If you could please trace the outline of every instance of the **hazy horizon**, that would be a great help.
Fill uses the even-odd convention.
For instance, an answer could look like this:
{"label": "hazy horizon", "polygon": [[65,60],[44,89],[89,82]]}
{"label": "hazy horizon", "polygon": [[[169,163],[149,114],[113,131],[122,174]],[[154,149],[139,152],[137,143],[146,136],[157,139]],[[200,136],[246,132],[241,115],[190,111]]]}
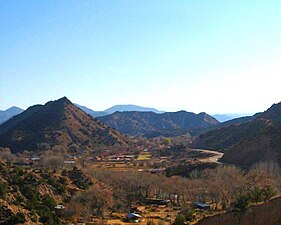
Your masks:
{"label": "hazy horizon", "polygon": [[[193,112],[187,109],[181,109],[173,111],[169,111],[156,108],[152,106],[147,106],[132,104],[119,104],[106,108],[99,110],[94,109],[89,107],[85,105],[81,105],[78,103],[74,102],[72,103],[80,106],[85,107],[86,107],[92,110],[97,111],[105,111],[113,107],[118,106],[138,106],[142,107],[155,109],[161,112],[175,112],[184,110],[185,111],[189,112]],[[248,116],[253,115],[258,112],[243,112],[235,113],[229,112],[223,113],[217,112],[219,113],[211,113],[204,111],[200,111],[202,112],[194,112],[198,114],[203,112],[207,113],[211,115],[225,115],[234,117],[243,116]],[[11,105],[10,107],[6,108],[0,108],[0,111],[4,111],[9,109],[13,107],[17,107],[22,109],[25,110],[29,107],[34,105],[31,105],[26,108],[22,108],[15,105]],[[47,103],[48,101],[47,102],[34,104],[35,105],[43,105]],[[52,99],[54,100],[50,100],[50,101],[54,101],[58,99]],[[262,110],[265,111],[266,109]],[[70,98],[69,100],[71,100]]]}
{"label": "hazy horizon", "polygon": [[15,0],[2,2],[0,8],[0,95],[0,109],[4,110],[14,105],[24,109],[35,104],[41,104],[66,96],[73,102],[97,111],[101,111],[115,105],[124,104],[133,104],[165,111],[175,111],[184,110],[197,113],[204,112],[211,114],[240,114],[260,112],[281,101],[279,92],[281,51],[281,32],[279,28],[281,22],[280,1],[244,1],[240,0],[232,1],[131,1],[127,0],[119,1],[25,1]]}

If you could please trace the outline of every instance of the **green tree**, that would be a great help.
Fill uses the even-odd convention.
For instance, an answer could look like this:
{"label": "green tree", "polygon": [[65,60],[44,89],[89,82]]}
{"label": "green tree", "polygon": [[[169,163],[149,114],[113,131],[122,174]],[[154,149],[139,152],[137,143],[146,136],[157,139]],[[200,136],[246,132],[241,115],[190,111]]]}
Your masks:
{"label": "green tree", "polygon": [[267,187],[263,189],[263,193],[264,201],[267,201],[271,199],[276,193],[276,191],[274,191],[272,187],[268,186]]}
{"label": "green tree", "polygon": [[166,137],[165,136],[162,140],[162,143],[166,146],[170,145],[171,143],[171,139]]}
{"label": "green tree", "polygon": [[23,213],[19,212],[14,215],[12,217],[8,222],[8,224],[12,225],[21,223],[25,223],[26,221],[26,219]]}
{"label": "green tree", "polygon": [[45,207],[46,206],[51,210],[53,210],[56,205],[55,199],[48,194],[47,194],[43,196],[42,199],[42,203]]}
{"label": "green tree", "polygon": [[184,225],[187,220],[185,215],[182,214],[178,214],[176,217],[174,224],[175,225]]}
{"label": "green tree", "polygon": [[6,182],[4,182],[0,184],[0,197],[5,197],[5,196],[8,191],[8,183]]}
{"label": "green tree", "polygon": [[236,209],[243,210],[250,204],[251,200],[251,196],[248,194],[244,194],[246,195],[239,195],[234,203],[234,208]]}

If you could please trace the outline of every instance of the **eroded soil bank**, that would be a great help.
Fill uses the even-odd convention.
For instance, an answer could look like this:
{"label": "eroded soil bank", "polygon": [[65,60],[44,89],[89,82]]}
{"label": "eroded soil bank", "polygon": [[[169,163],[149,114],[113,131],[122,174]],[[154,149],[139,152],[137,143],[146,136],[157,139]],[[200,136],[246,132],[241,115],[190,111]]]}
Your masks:
{"label": "eroded soil bank", "polygon": [[252,206],[243,211],[239,212],[229,212],[205,218],[197,223],[196,225],[281,225],[281,196],[268,202],[261,204]]}

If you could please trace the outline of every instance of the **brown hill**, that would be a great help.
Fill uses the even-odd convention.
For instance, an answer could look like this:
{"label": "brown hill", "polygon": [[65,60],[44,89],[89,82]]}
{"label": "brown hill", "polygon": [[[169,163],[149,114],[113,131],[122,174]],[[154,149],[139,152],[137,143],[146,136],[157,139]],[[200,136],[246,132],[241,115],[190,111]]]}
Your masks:
{"label": "brown hill", "polygon": [[192,143],[192,147],[199,148],[214,150],[227,150],[231,146],[239,142],[247,139],[259,134],[272,125],[272,123],[277,121],[281,121],[281,103],[273,104],[269,109],[262,113],[258,113],[252,116],[239,118],[223,123],[211,128],[212,130],[201,135]]}
{"label": "brown hill", "polygon": [[281,166],[281,122],[275,122],[270,125],[267,129],[257,135],[250,138],[246,139],[231,146],[230,146],[221,159],[222,162],[236,164],[244,167],[248,167],[258,162],[265,161],[272,161],[276,162]]}
{"label": "brown hill", "polygon": [[32,106],[22,113],[14,117],[0,126],[0,146],[5,147],[9,147],[13,152],[17,152],[27,150],[41,150],[53,148],[59,146],[66,149],[72,146],[78,149],[86,149],[101,146],[126,145],[127,140],[124,136],[88,115],[73,104],[65,97],[55,101],[51,101],[43,105]]}
{"label": "brown hill", "polygon": [[196,128],[205,128],[213,126],[219,124],[219,123],[216,119],[205,113],[201,113],[197,114],[189,112],[184,111],[174,112],[168,112],[159,114],[152,112],[143,112],[131,111],[129,112],[117,112],[110,115],[99,117],[99,120],[125,134],[136,136],[141,136],[141,135],[149,137],[162,135],[169,136],[176,136],[185,133],[189,132]]}
{"label": "brown hill", "polygon": [[72,170],[57,171],[54,173],[46,169],[28,169],[13,165],[8,165],[0,162],[0,225],[27,224],[55,224],[53,225],[65,224],[62,215],[63,211],[54,209],[57,204],[66,206],[70,200],[70,198],[86,191],[90,187],[91,187],[101,183],[96,180],[90,178],[80,170],[74,167]]}
{"label": "brown hill", "polygon": [[209,132],[200,136],[194,142],[191,146],[198,148],[225,150],[225,154],[221,159],[222,162],[236,164],[241,166],[248,167],[260,161],[277,161],[281,166],[281,103],[273,105],[263,113],[257,114],[255,118],[246,122],[235,124],[215,130]]}
{"label": "brown hill", "polygon": [[264,224],[273,225],[280,225],[281,217],[281,198],[279,197],[262,204],[253,205],[246,209],[242,211],[231,211],[223,213],[216,214],[212,216],[208,217],[204,217],[203,219],[196,223],[196,225],[228,225],[232,224],[247,225],[266,225]]}

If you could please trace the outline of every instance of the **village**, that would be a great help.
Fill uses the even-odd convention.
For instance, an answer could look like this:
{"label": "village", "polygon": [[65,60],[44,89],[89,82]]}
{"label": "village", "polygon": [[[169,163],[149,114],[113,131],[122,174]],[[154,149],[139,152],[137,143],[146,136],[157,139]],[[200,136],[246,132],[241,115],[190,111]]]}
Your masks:
{"label": "village", "polygon": [[[116,176],[133,176],[131,177],[141,176],[140,187],[147,181],[143,180],[148,178],[157,181],[158,178],[169,180],[172,178],[166,178],[166,169],[170,167],[176,166],[181,163],[187,163],[191,165],[200,162],[212,160],[215,156],[215,162],[221,156],[220,153],[206,152],[202,150],[198,150],[180,147],[163,146],[161,149],[145,149],[139,150],[136,154],[125,152],[121,154],[111,154],[110,151],[103,151],[103,154],[98,154],[94,151],[82,151],[77,154],[52,154],[52,152],[46,152],[43,154],[33,154],[26,152],[16,156],[11,156],[6,151],[6,156],[1,158],[13,158],[14,164],[26,168],[31,168],[34,172],[39,174],[46,169],[53,171],[56,175],[60,171],[72,171],[74,179],[78,179],[82,182],[91,183],[90,180],[98,181],[105,183],[107,182],[99,178],[96,174],[116,173]],[[130,224],[134,223],[145,224],[170,224],[174,222],[177,216],[183,210],[179,198],[179,193],[174,192],[168,195],[158,193],[154,193],[150,190],[143,196],[141,201],[137,200],[130,208],[123,212],[105,211],[102,217],[91,216],[85,220],[79,216],[75,224],[96,224],[101,222],[104,224]],[[212,215],[215,211],[212,203],[204,202],[195,202],[189,201],[184,203],[186,208],[193,209],[192,216],[196,214],[197,220],[206,214]],[[55,206],[55,210],[58,215],[64,215],[65,211],[69,210],[71,205],[61,202]],[[84,172],[90,178],[89,182],[84,176]],[[3,157],[5,151],[1,151]],[[195,215],[191,219],[195,219]]]}
{"label": "village", "polygon": [[[37,154],[26,151],[15,155],[6,149],[2,149],[1,158],[37,175],[41,176],[48,171],[48,181],[54,188],[52,196],[57,200],[54,208],[56,215],[60,217],[64,224],[78,224],[82,225],[91,224],[109,224],[113,225],[140,224],[144,225],[163,224],[188,224],[192,225],[205,218],[232,210],[235,204],[236,193],[233,189],[246,189],[252,182],[252,178],[245,175],[237,168],[224,165],[218,160],[223,156],[222,152],[199,149],[193,149],[179,143],[153,144],[149,143],[145,145],[137,145],[129,149],[102,149],[94,150],[88,149],[71,152],[57,151],[55,155],[52,150]],[[242,187],[233,187],[230,182],[225,183],[225,177],[231,178],[234,182],[241,179],[246,181],[238,184]],[[61,188],[71,195],[70,199],[55,194],[57,188]],[[263,181],[259,186],[265,187],[261,191],[267,191],[267,185]],[[67,182],[63,181],[63,187],[59,184],[62,180],[68,180]],[[268,179],[274,184],[271,174]],[[257,176],[262,173],[256,170]],[[258,185],[254,182],[251,187]],[[83,202],[87,197],[87,204]],[[92,201],[96,203],[91,205]]]}

